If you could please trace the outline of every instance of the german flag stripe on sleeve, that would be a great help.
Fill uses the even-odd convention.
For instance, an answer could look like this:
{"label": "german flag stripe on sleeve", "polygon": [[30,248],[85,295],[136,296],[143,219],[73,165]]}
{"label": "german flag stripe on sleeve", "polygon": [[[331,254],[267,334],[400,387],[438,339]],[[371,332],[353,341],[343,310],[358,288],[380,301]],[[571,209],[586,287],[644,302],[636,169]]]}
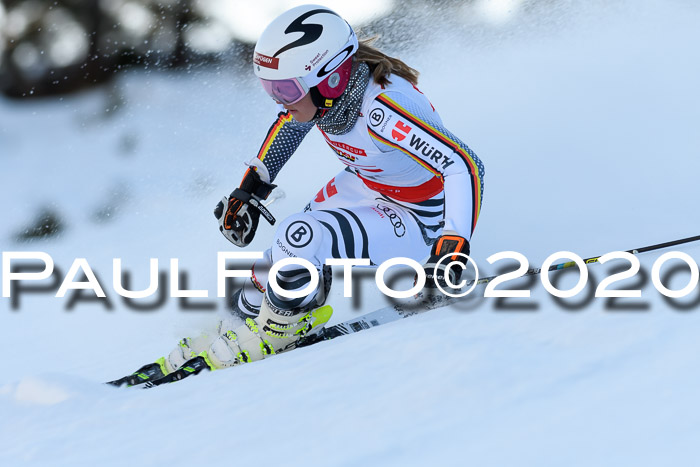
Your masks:
{"label": "german flag stripe on sleeve", "polygon": [[[391,110],[415,125],[450,149],[463,160],[471,176],[472,186],[473,220],[472,225],[473,230],[481,208],[481,186],[482,182],[479,176],[479,170],[473,158],[466,149],[450,137],[444,134],[423,120],[400,105],[385,94],[381,94],[375,99]],[[381,141],[384,143],[408,153],[407,151],[393,143],[382,138]],[[375,134],[370,130],[371,136],[375,137],[380,136]],[[430,168],[431,172],[435,170]]]}
{"label": "german flag stripe on sleeve", "polygon": [[406,154],[426,169],[442,180],[443,176],[440,172],[436,170],[431,166],[426,163],[421,159],[397,144],[392,141],[385,138],[370,128],[368,128],[370,136],[380,142],[384,144],[394,148]]}
{"label": "german flag stripe on sleeve", "polygon": [[271,126],[263,143],[258,153],[257,158],[263,162],[277,135],[286,123],[290,122],[293,118],[290,112],[280,112],[277,121]]}

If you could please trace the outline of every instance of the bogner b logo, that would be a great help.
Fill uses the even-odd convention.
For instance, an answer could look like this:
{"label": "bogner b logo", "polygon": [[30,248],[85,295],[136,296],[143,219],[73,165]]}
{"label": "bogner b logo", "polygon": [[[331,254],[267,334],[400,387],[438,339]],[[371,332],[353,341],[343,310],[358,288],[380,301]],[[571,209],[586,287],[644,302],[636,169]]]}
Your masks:
{"label": "bogner b logo", "polygon": [[298,248],[302,248],[308,245],[313,240],[313,232],[309,224],[303,221],[296,221],[291,223],[287,229],[285,237],[288,243],[293,247]]}
{"label": "bogner b logo", "polygon": [[393,139],[397,141],[403,141],[410,132],[412,128],[404,123],[400,120],[398,120],[393,129],[391,134]]}
{"label": "bogner b logo", "polygon": [[371,126],[376,127],[380,125],[383,121],[385,116],[383,110],[379,108],[376,108],[371,110],[369,117],[369,121]]}

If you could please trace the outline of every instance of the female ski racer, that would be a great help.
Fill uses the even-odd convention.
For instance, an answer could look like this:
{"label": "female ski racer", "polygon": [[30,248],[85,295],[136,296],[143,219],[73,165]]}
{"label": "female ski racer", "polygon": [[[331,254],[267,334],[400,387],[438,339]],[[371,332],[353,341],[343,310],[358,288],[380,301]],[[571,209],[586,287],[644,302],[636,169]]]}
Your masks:
{"label": "female ski racer", "polygon": [[[252,280],[234,295],[234,310],[245,318],[245,324],[233,328],[226,319],[220,324],[218,336],[183,340],[168,356],[158,361],[162,374],[169,374],[197,355],[204,356],[211,370],[261,359],[294,347],[300,337],[318,330],[330,319],[331,307],[323,307],[330,285],[330,267],[324,264],[327,258],[365,259],[365,264],[379,264],[393,257],[408,257],[420,262],[429,257],[425,266],[427,287],[434,286],[435,280],[445,285],[444,269],[437,268],[437,278],[433,277],[437,260],[450,253],[469,253],[469,243],[482,203],[484,168],[478,157],[444,126],[435,108],[417,87],[418,71],[372,47],[369,40],[359,41],[351,26],[332,10],[318,5],[301,5],[282,14],[264,30],[254,50],[254,70],[265,91],[282,107],[238,187],[214,209],[222,234],[236,246],[247,247],[255,235],[260,215],[270,217],[262,203],[273,190],[275,178],[309,131],[316,126],[344,168],[322,188],[304,210],[281,221],[271,246],[254,265]],[[310,282],[317,284],[312,293],[291,300],[268,287],[268,269],[276,262],[289,257],[303,258],[314,264],[316,279],[303,265],[290,264],[280,268],[275,277],[281,289],[292,292],[306,289]],[[448,269],[452,284],[459,283],[460,268]]]}

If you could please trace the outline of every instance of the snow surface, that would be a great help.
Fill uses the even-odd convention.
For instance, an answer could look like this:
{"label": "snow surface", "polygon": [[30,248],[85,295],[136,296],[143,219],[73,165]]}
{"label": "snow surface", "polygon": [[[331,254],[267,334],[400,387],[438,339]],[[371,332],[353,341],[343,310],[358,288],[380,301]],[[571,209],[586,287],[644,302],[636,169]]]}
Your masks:
{"label": "snow surface", "polygon": [[[255,153],[275,111],[253,77],[224,68],[179,74],[134,71],[121,75],[115,85],[70,97],[22,102],[0,100],[0,187],[2,251],[45,251],[65,275],[74,258],[86,257],[110,299],[111,309],[98,302],[77,301],[73,309],[51,293],[20,295],[19,310],[6,298],[0,299],[0,333],[4,352],[0,384],[0,466],[166,465],[388,465],[695,465],[700,434],[698,317],[700,287],[673,306],[655,290],[648,276],[654,262],[664,251],[639,255],[646,277],[620,282],[622,286],[642,289],[642,298],[611,301],[582,294],[558,304],[539,283],[517,282],[532,289],[531,299],[483,299],[483,286],[461,304],[235,369],[213,373],[150,391],[118,390],[100,385],[168,352],[179,338],[213,327],[225,301],[216,298],[216,252],[231,249],[218,231],[210,210],[239,180],[243,161]],[[535,267],[552,253],[566,249],[587,257],[700,234],[700,223],[693,203],[699,198],[700,108],[699,6],[689,1],[601,1],[526,4],[512,20],[491,25],[474,20],[474,7],[419,7],[412,47],[392,49],[422,72],[421,87],[440,112],[446,125],[482,157],[487,169],[484,207],[472,245],[473,255],[486,274],[496,271],[485,258],[504,249],[524,253]],[[210,299],[190,299],[190,303],[212,303],[214,310],[184,311],[173,298],[151,312],[131,310],[113,291],[111,261],[118,257],[132,274],[134,286],[146,287],[149,258],[159,258],[161,270],[175,257],[189,275],[188,288],[209,290]],[[298,210],[341,168],[318,135],[312,133],[277,180],[288,196],[271,206],[279,219]],[[365,274],[354,306],[336,282],[331,299],[337,321],[387,304]],[[26,244],[14,239],[44,205],[60,213],[67,228],[58,238]],[[590,266],[591,288],[612,272],[613,264]],[[264,226],[250,249],[261,252],[272,239],[273,230]],[[678,289],[687,284],[689,274],[680,272],[666,285]],[[700,244],[672,248],[700,260]],[[564,273],[559,287],[571,287],[577,274]]]}

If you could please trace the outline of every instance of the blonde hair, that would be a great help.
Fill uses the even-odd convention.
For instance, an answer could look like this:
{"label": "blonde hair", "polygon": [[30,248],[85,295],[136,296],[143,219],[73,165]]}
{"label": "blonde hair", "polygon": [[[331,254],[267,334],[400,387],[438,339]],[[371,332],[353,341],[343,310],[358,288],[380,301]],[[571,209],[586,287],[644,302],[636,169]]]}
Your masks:
{"label": "blonde hair", "polygon": [[376,83],[383,86],[391,83],[387,76],[391,74],[397,75],[405,79],[414,85],[418,85],[418,80],[419,72],[402,61],[400,59],[388,56],[372,45],[380,36],[376,36],[360,39],[358,50],[355,55],[356,59],[367,63],[372,73],[373,78]]}

